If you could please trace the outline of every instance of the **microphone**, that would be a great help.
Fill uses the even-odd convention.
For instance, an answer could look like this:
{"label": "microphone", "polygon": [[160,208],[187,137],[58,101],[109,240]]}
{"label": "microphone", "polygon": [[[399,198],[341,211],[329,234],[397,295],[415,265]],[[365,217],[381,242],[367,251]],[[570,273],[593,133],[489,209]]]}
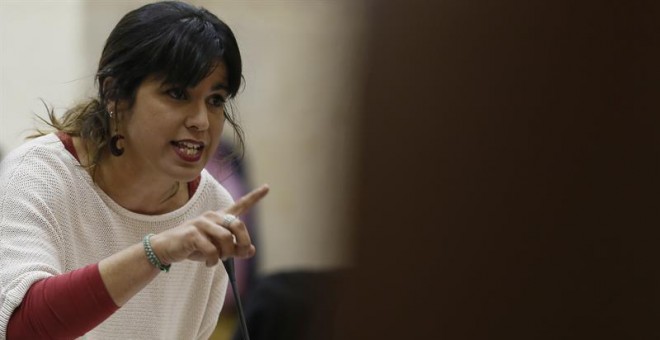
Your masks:
{"label": "microphone", "polygon": [[246,322],[241,301],[240,296],[236,282],[234,267],[234,258],[229,258],[222,261],[223,264],[227,272],[231,286],[235,302],[238,309],[239,316],[241,327],[241,331],[243,340],[249,340],[249,336]]}

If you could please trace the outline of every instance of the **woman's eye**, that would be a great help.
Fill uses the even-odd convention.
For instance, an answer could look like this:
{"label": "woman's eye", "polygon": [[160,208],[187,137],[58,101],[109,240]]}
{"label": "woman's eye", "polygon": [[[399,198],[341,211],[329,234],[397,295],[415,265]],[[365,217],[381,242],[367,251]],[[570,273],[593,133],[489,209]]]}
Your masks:
{"label": "woman's eye", "polygon": [[214,96],[213,96],[209,99],[210,105],[217,107],[223,107],[226,101],[225,98],[220,95],[216,95]]}
{"label": "woman's eye", "polygon": [[171,97],[178,100],[182,100],[186,99],[186,94],[184,90],[180,88],[174,88],[167,90],[167,94]]}

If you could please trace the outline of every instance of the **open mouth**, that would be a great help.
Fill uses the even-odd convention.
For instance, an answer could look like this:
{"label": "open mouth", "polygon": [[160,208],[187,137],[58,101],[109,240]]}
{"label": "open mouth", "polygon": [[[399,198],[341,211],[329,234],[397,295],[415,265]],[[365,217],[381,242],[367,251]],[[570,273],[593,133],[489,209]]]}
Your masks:
{"label": "open mouth", "polygon": [[196,161],[201,155],[202,151],[204,148],[204,143],[192,141],[172,141],[171,143],[175,148],[175,150],[179,156],[188,161]]}

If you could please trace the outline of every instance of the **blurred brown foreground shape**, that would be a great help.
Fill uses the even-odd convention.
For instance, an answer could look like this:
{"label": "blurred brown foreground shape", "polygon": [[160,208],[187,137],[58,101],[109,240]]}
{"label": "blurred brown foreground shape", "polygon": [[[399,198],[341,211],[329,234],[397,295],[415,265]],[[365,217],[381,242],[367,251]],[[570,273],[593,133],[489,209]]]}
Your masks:
{"label": "blurred brown foreground shape", "polygon": [[359,136],[359,155],[354,197],[355,268],[345,277],[332,338],[343,339],[660,339],[660,150],[659,3],[651,1],[417,1],[371,0],[370,8],[369,54],[365,68],[365,101]]}

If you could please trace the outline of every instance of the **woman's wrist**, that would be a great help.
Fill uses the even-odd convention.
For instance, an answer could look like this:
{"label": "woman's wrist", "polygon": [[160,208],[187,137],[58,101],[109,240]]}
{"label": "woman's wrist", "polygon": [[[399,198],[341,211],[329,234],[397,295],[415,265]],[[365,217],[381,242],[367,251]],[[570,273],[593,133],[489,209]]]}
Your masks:
{"label": "woman's wrist", "polygon": [[142,242],[144,250],[148,260],[152,265],[160,270],[165,272],[169,272],[171,265],[171,261],[169,261],[163,256],[155,251],[151,238],[157,235],[151,234],[147,234],[149,235],[145,235]]}
{"label": "woman's wrist", "polygon": [[122,306],[157,276],[160,271],[151,264],[146,257],[143,244],[141,242],[133,245],[100,261],[99,264],[99,271],[107,289],[117,306]]}
{"label": "woman's wrist", "polygon": [[161,262],[162,264],[166,265],[170,265],[175,262],[171,258],[164,250],[166,240],[165,240],[161,234],[155,234],[150,237],[150,242],[153,250],[155,254]]}

